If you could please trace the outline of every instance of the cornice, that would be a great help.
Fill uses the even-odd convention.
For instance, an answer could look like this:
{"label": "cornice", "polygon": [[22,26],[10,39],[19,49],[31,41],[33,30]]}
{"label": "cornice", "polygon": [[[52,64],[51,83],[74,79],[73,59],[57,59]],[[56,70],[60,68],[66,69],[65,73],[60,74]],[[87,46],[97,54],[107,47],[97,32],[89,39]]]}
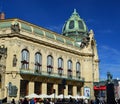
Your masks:
{"label": "cornice", "polygon": [[[66,37],[51,31],[37,26],[32,24],[25,21],[23,21],[19,19],[10,19],[6,20],[0,20],[0,22],[9,22],[11,21],[13,25],[13,27],[13,28],[9,27],[10,30],[11,28],[11,33],[5,34],[0,34],[0,38],[9,37],[17,37],[22,39],[26,39],[27,41],[31,41],[37,43],[53,48],[59,49],[59,50],[67,52],[78,55],[83,56],[87,56],[91,57],[94,55],[91,53],[85,53],[80,51],[83,50],[79,47],[73,46],[76,44],[72,44],[75,42],[71,39]],[[30,28],[36,28],[43,32],[43,35],[35,35],[35,34],[32,29],[30,31]],[[56,38],[56,37],[60,37],[63,38],[64,42],[57,41]],[[48,36],[49,36],[49,32],[51,36],[52,34],[53,36],[54,37],[49,37],[48,38],[46,32],[48,32]],[[23,25],[25,24],[24,28],[22,28],[22,24]],[[26,25],[27,26],[29,26],[25,28],[27,29],[24,29]],[[16,29],[17,28],[17,32],[16,30],[14,30],[14,28]],[[20,23],[20,27],[19,25]],[[15,28],[14,26],[16,26]],[[17,23],[19,24],[16,24]],[[72,43],[69,43],[70,42]]]}

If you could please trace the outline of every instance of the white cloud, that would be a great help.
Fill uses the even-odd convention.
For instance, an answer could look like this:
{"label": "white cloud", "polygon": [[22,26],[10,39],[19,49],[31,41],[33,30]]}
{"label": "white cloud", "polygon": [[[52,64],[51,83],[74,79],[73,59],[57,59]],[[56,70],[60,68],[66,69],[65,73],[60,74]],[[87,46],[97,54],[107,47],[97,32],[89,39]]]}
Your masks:
{"label": "white cloud", "polygon": [[108,46],[101,46],[100,48],[99,46],[98,52],[99,50],[99,55],[102,61],[103,59],[103,61],[106,60],[104,61],[108,60],[110,63],[110,59],[112,62],[114,59],[114,63],[120,63],[120,57],[119,59],[120,55],[120,52],[118,50]]}
{"label": "white cloud", "polygon": [[103,78],[104,77],[105,79],[107,72],[111,72],[109,73],[113,74],[113,76],[114,78],[119,77],[120,77],[120,75],[117,73],[120,73],[120,57],[119,59],[120,55],[120,52],[118,50],[108,46],[103,45],[105,46],[103,46],[99,47],[99,56],[101,61],[100,64],[100,77]]}

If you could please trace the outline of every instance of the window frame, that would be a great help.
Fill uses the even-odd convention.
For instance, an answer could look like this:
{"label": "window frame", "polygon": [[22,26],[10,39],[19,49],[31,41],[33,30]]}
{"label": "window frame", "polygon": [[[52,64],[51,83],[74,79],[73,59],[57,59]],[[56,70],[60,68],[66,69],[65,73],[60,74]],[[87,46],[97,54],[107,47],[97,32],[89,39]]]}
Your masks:
{"label": "window frame", "polygon": [[69,23],[69,29],[73,29],[75,27],[74,22],[74,20],[71,20]]}
{"label": "window frame", "polygon": [[68,60],[67,65],[68,77],[72,77],[72,61],[70,60]]}
{"label": "window frame", "polygon": [[23,49],[21,52],[21,68],[24,69],[29,69],[29,59],[30,55],[28,50],[27,49]]}
{"label": "window frame", "polygon": [[58,58],[58,74],[61,75],[63,74],[63,60],[60,56],[60,58]]}
{"label": "window frame", "polygon": [[80,78],[81,74],[80,76],[81,72],[81,66],[80,62],[76,62],[76,77],[79,78]]}
{"label": "window frame", "polygon": [[34,63],[35,67],[35,72],[41,73],[42,67],[42,56],[40,52],[36,52],[35,55],[35,65]]}
{"label": "window frame", "polygon": [[48,55],[47,58],[47,71],[49,74],[52,73],[53,67],[53,57],[50,55]]}

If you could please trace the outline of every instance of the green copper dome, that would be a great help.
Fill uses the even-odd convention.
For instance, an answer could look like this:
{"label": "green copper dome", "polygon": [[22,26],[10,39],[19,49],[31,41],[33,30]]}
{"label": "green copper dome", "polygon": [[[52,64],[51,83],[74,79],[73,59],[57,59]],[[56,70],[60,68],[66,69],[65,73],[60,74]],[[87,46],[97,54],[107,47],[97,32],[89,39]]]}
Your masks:
{"label": "green copper dome", "polygon": [[83,22],[83,18],[82,20],[79,15],[76,11],[76,9],[74,9],[74,11],[71,16],[65,23],[63,27],[62,34],[65,36],[69,37],[73,39],[77,42],[81,42],[83,39],[84,38],[88,37],[88,30],[86,25],[84,21]]}

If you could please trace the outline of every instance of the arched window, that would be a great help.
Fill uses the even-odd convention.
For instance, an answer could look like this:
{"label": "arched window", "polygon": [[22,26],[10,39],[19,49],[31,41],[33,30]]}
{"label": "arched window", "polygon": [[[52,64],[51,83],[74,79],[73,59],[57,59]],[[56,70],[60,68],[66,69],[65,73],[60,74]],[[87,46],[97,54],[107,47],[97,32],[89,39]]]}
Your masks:
{"label": "arched window", "polygon": [[81,29],[84,29],[84,26],[82,21],[78,21],[79,25],[80,30]]}
{"label": "arched window", "polygon": [[73,29],[74,27],[74,21],[72,19],[69,24],[69,29]]}
{"label": "arched window", "polygon": [[53,57],[50,55],[48,55],[47,58],[47,72],[50,74],[52,72],[53,66]]}
{"label": "arched window", "polygon": [[67,65],[68,63],[68,77],[72,77],[72,61],[70,60],[69,59]]}
{"label": "arched window", "polygon": [[41,69],[42,61],[42,57],[40,53],[38,52],[36,53],[35,54],[35,72],[40,73],[41,73]]}
{"label": "arched window", "polygon": [[63,59],[62,58],[58,58],[58,74],[61,75],[63,74]]}
{"label": "arched window", "polygon": [[21,60],[21,68],[24,69],[28,69],[29,67],[29,51],[27,49],[23,49],[21,53],[21,57],[22,55]]}
{"label": "arched window", "polygon": [[76,77],[79,78],[80,78],[80,73],[81,75],[80,68],[80,63],[78,61],[76,64]]}

